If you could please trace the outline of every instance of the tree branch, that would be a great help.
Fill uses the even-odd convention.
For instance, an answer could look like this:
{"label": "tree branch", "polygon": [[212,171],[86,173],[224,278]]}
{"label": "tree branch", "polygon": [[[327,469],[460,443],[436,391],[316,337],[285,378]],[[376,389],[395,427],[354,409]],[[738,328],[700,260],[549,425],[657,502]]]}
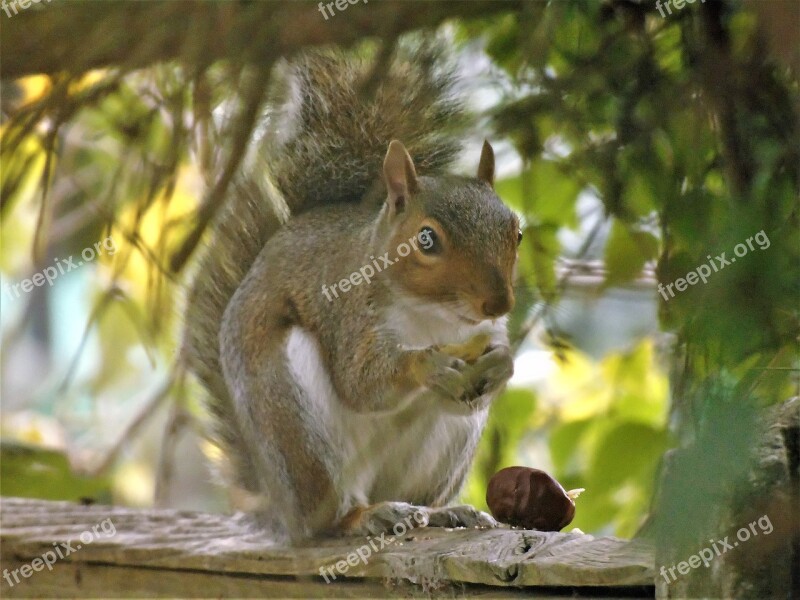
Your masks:
{"label": "tree branch", "polygon": [[[303,47],[330,44],[349,46],[394,24],[389,30],[400,32],[436,26],[448,18],[475,18],[506,11],[519,11],[523,0],[475,0],[464,2],[395,0],[352,5],[325,18],[314,1],[282,2],[201,2],[192,0],[139,2],[77,0],[68,2],[34,5],[4,22],[0,50],[3,57],[0,74],[4,78],[14,78],[37,73],[52,74],[66,70],[75,73],[112,66],[136,69],[171,60],[201,67],[217,60],[226,59],[270,63]],[[255,27],[262,35],[243,35]]]}

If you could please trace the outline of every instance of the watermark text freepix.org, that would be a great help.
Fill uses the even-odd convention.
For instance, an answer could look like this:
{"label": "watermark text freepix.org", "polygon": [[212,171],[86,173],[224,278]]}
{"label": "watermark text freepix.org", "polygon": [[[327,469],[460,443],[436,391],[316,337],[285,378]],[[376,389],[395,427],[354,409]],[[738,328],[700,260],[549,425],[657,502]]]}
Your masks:
{"label": "watermark text freepix.org", "polygon": [[319,2],[318,9],[327,21],[329,17],[326,11],[330,11],[330,16],[335,16],[336,12],[333,10],[334,5],[339,12],[344,11],[350,5],[354,5],[361,1],[365,4],[368,3],[368,0],[335,0],[335,2],[330,2],[326,4]]}
{"label": "watermark text freepix.org", "polygon": [[[343,279],[329,287],[326,285],[322,285],[322,292],[330,303],[334,297],[339,298],[337,286],[340,292],[344,293],[350,290],[352,286],[357,286],[364,282],[369,284],[375,275],[400,260],[399,258],[392,260],[389,256],[390,252],[387,252],[377,258],[370,256],[371,264],[364,265],[357,271],[352,272],[348,278]],[[418,249],[418,242],[426,249],[430,249],[434,242],[428,229],[424,229],[420,232],[397,246],[398,257],[406,257],[414,250]]]}
{"label": "watermark text freepix.org", "polygon": [[366,565],[373,554],[379,552],[396,541],[396,537],[405,535],[408,531],[417,527],[425,527],[428,523],[428,517],[424,510],[416,510],[413,514],[395,524],[392,529],[394,535],[387,537],[386,531],[377,537],[367,536],[367,543],[347,555],[346,559],[340,560],[332,566],[319,568],[320,575],[329,583],[337,578],[335,571],[342,576],[352,567],[357,566],[360,562]]}
{"label": "watermark text freepix.org", "polygon": [[[662,6],[661,0],[656,0],[656,7],[661,15],[662,18],[665,18],[664,10],[662,9],[666,8],[669,15],[672,15],[672,11],[670,7],[671,2],[673,4],[676,10],[680,10],[687,4],[692,4],[697,0],[666,0]],[[701,0],[702,4],[707,0]]]}
{"label": "watermark text freepix.org", "polygon": [[75,263],[76,258],[71,256],[63,260],[55,258],[55,266],[47,266],[41,271],[28,278],[14,284],[5,284],[3,292],[10,299],[20,298],[20,290],[24,293],[29,293],[34,287],[41,287],[46,282],[50,287],[57,277],[80,267],[89,262],[93,261],[104,250],[110,256],[116,254],[116,246],[113,238],[109,236],[103,240],[95,243],[93,247],[88,247],[83,250],[80,255],[82,259]]}
{"label": "watermark text freepix.org", "polygon": [[725,267],[735,262],[737,257],[741,258],[754,249],[753,240],[757,243],[760,250],[765,250],[770,247],[771,242],[763,229],[747,239],[746,243],[739,243],[734,248],[735,257],[726,258],[726,251],[712,259],[711,255],[707,255],[708,264],[703,264],[686,274],[685,278],[679,278],[665,286],[659,282],[658,291],[666,302],[675,297],[674,287],[680,292],[685,291],[689,285],[694,285],[701,280],[705,285],[712,273],[718,272]]}
{"label": "watermark text freepix.org", "polygon": [[711,547],[702,549],[696,554],[689,557],[686,561],[682,561],[668,568],[663,565],[659,572],[668,584],[675,581],[677,577],[675,570],[681,575],[687,575],[690,569],[696,569],[702,565],[707,569],[713,559],[739,546],[739,542],[746,542],[752,537],[756,536],[760,533],[756,529],[756,524],[762,533],[768,536],[773,530],[773,526],[767,514],[741,528],[736,533],[737,541],[729,542],[730,536],[726,536],[720,541],[709,540]]}
{"label": "watermark text freepix.org", "polygon": [[116,534],[116,528],[110,518],[106,518],[91,529],[83,532],[78,536],[79,541],[74,539],[61,542],[52,543],[54,549],[43,553],[40,557],[35,558],[31,562],[11,571],[4,569],[2,576],[11,588],[22,582],[20,575],[27,579],[35,572],[43,571],[45,565],[51,572],[57,560],[62,559],[101,538],[110,538]]}
{"label": "watermark text freepix.org", "polygon": [[[10,18],[19,13],[17,6],[22,10],[29,8],[33,4],[37,4],[42,1],[51,2],[51,0],[2,0],[0,7],[6,14]],[[13,15],[12,15],[9,9],[13,10]]]}

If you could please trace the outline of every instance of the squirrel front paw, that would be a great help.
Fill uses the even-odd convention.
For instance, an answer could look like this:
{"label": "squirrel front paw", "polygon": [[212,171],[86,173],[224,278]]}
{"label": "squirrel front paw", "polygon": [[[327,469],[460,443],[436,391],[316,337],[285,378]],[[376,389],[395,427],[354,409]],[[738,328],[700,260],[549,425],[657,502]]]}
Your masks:
{"label": "squirrel front paw", "polygon": [[[459,410],[475,411],[483,408],[490,394],[504,385],[513,374],[513,357],[509,348],[505,346],[485,346],[485,342],[481,340],[484,345],[478,357],[468,356],[462,351],[467,345],[458,345],[427,349],[419,352],[414,369],[419,383],[446,399],[454,401]],[[468,342],[472,347],[469,352],[475,354],[474,343]]]}
{"label": "squirrel front paw", "polygon": [[445,398],[457,401],[462,401],[468,396],[470,383],[465,375],[465,371],[468,366],[466,362],[436,349],[431,348],[424,351],[421,357],[419,369],[419,380],[421,384]]}
{"label": "squirrel front paw", "polygon": [[513,357],[510,348],[503,346],[488,347],[486,352],[476,360],[474,364],[469,365],[465,371],[465,375],[470,383],[470,387],[473,391],[475,397],[483,396],[500,388],[510,379],[514,371]]}

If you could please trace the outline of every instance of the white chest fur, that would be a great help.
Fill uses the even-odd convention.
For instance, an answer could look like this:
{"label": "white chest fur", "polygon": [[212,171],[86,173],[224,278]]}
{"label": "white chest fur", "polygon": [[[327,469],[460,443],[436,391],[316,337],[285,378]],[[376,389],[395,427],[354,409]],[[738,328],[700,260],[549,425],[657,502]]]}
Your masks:
{"label": "white chest fur", "polygon": [[[331,450],[328,465],[341,499],[342,515],[355,505],[364,505],[386,500],[413,501],[429,497],[432,490],[442,485],[443,478],[451,477],[463,465],[465,453],[471,453],[483,428],[488,411],[483,409],[465,417],[448,411],[432,393],[420,393],[397,412],[377,414],[357,413],[347,408],[338,398],[322,359],[316,339],[306,331],[294,327],[285,346],[287,361],[300,388],[309,414],[313,416],[317,430],[326,432],[326,441]],[[385,327],[392,330],[405,347],[414,348],[465,341],[478,333],[489,333],[495,341],[505,342],[505,320],[471,325],[459,320],[437,306],[415,304],[390,309],[385,316]]]}

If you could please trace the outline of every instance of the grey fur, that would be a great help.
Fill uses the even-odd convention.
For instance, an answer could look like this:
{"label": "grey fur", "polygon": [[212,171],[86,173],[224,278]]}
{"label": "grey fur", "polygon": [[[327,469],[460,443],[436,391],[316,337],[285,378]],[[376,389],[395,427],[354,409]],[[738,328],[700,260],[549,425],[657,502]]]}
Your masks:
{"label": "grey fur", "polygon": [[[220,363],[219,331],[225,309],[267,241],[281,228],[286,204],[294,215],[315,206],[358,201],[380,181],[380,165],[388,143],[393,138],[403,139],[422,173],[435,173],[450,165],[458,150],[459,126],[464,124],[463,113],[450,92],[453,76],[442,71],[434,50],[401,50],[370,100],[358,93],[370,66],[366,61],[331,52],[313,52],[300,57],[289,65],[275,98],[258,155],[233,183],[225,211],[215,225],[213,237],[199,263],[188,297],[184,343],[186,361],[208,392],[207,405],[213,420],[213,435],[228,461],[223,471],[233,485],[256,494],[264,494],[264,486],[258,480],[254,454],[245,441],[258,433],[241,431]],[[270,173],[262,168],[270,164]]]}

